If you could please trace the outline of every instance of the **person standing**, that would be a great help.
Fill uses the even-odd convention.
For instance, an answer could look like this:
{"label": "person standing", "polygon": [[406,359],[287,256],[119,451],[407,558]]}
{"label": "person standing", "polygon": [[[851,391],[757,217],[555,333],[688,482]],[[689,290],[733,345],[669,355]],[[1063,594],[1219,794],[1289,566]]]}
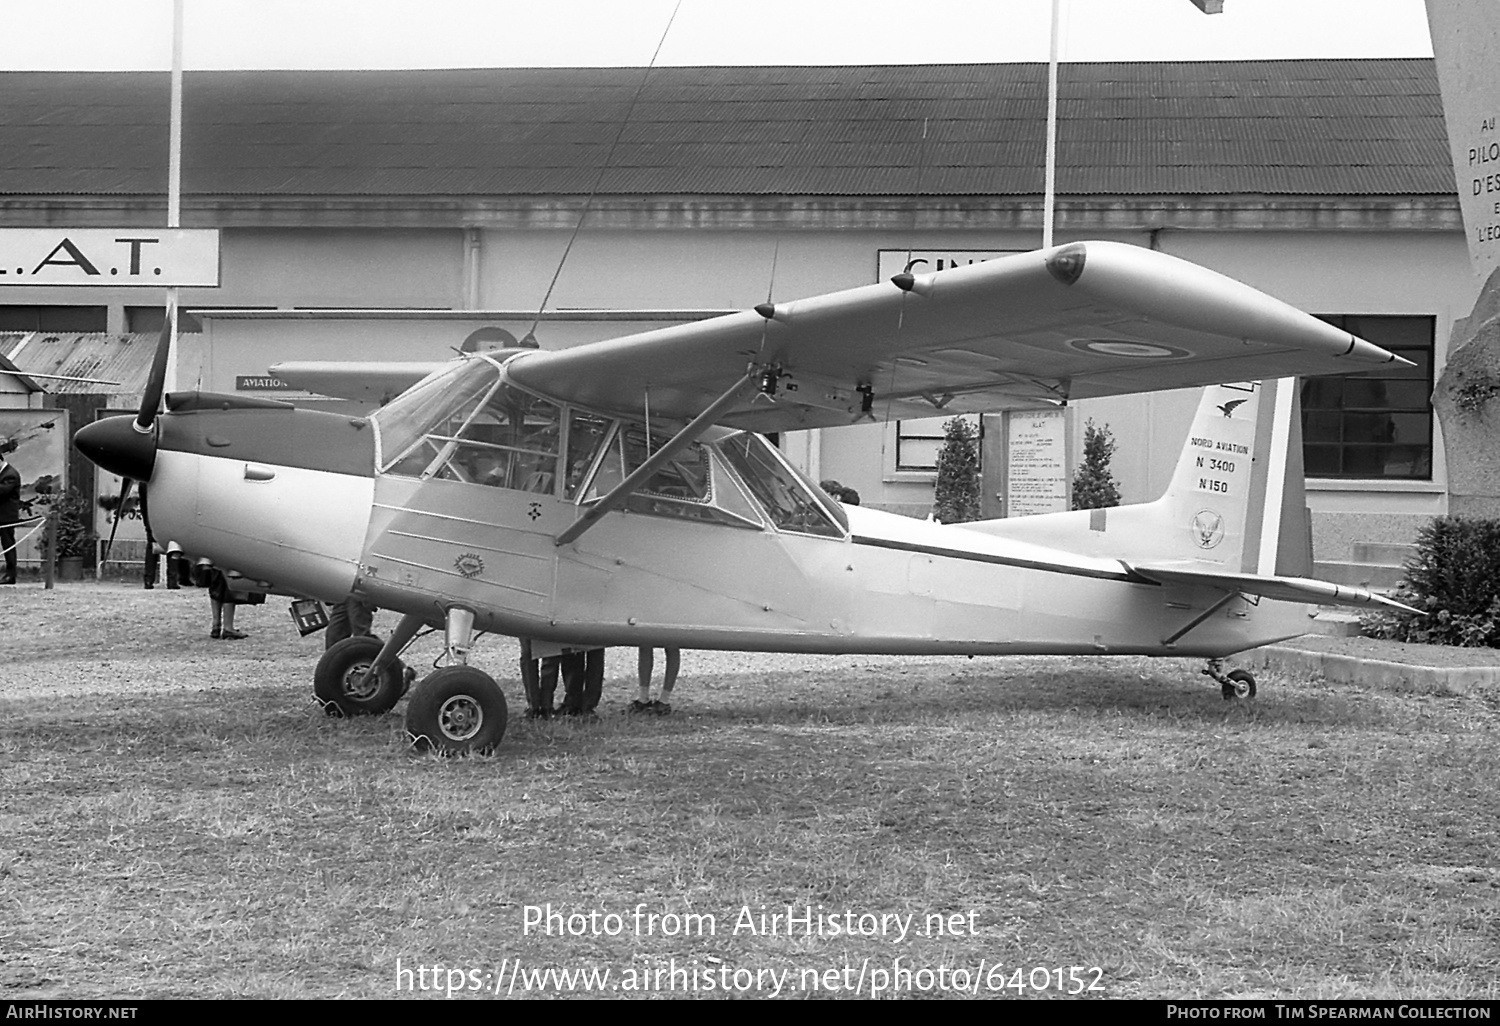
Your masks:
{"label": "person standing", "polygon": [[560,668],[564,686],[564,699],[561,712],[567,716],[594,716],[602,693],[605,651],[602,647],[564,654],[561,658]]}
{"label": "person standing", "polygon": [[19,471],[5,459],[4,451],[0,449],[0,545],[4,550],[4,574],[0,584],[7,585],[15,584],[17,579],[17,563],[15,529],[20,519],[20,502],[21,478]]}
{"label": "person standing", "polygon": [[354,636],[372,636],[373,620],[376,607],[351,594],[343,601],[334,605],[330,611],[328,626],[325,630],[325,650],[342,640]]}
{"label": "person standing", "polygon": [[638,698],[631,703],[630,711],[634,713],[648,712],[662,716],[671,712],[670,698],[680,669],[680,649],[673,647],[664,648],[665,660],[663,681],[659,700],[650,700],[650,688],[654,665],[654,650],[649,647],[640,647],[638,662]]}

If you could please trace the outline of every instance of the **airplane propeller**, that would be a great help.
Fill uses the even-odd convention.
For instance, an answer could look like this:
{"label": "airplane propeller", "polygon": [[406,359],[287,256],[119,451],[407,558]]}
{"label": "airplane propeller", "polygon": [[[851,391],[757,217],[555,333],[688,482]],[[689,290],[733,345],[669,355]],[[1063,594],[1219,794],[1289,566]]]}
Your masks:
{"label": "airplane propeller", "polygon": [[133,483],[131,478],[122,478],[122,483],[117,502],[113,510],[113,515],[110,533],[102,551],[101,562],[108,562],[110,553],[117,533],[121,517],[124,515]]}
{"label": "airplane propeller", "polygon": [[80,452],[102,468],[124,479],[110,540],[111,545],[132,484],[139,481],[143,489],[153,472],[156,453],[156,422],[162,401],[170,352],[171,321],[167,318],[160,334],[139,408],[134,418],[108,417],[85,426],[76,433],[74,441]]}

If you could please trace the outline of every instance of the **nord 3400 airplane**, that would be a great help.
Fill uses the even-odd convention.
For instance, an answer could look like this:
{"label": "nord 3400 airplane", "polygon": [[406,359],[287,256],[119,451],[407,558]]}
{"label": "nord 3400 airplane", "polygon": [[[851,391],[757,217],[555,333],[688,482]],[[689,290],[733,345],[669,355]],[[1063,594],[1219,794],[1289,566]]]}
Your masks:
{"label": "nord 3400 airplane", "polygon": [[[77,432],[76,446],[100,466],[144,485],[146,515],[157,542],[246,576],[261,590],[338,602],[352,594],[403,615],[389,640],[353,637],[326,651],[315,672],[316,695],[344,713],[389,711],[405,691],[400,653],[424,627],[445,628],[443,663],[414,687],[405,720],[416,743],[450,753],[489,749],[501,740],[508,713],[501,688],[466,659],[477,630],[532,639],[538,653],[567,647],[650,646],[826,653],[983,654],[1137,654],[1205,657],[1226,698],[1254,694],[1253,678],[1224,668],[1224,656],[1306,632],[1307,604],[1396,604],[1366,590],[1257,572],[1247,529],[1260,389],[1221,382],[1358,371],[1400,358],[1234,280],[1156,251],[1091,241],[1002,258],[557,351],[503,348],[441,364],[282,364],[270,370],[285,381],[325,394],[368,398],[401,393],[366,419],[300,409],[284,402],[198,392],[161,397],[168,347],[160,345],[138,417],[104,419]],[[1166,495],[1147,504],[949,526],[837,503],[795,469],[761,433],[952,413],[1052,407],[1074,399],[1204,385],[1205,394]]]}

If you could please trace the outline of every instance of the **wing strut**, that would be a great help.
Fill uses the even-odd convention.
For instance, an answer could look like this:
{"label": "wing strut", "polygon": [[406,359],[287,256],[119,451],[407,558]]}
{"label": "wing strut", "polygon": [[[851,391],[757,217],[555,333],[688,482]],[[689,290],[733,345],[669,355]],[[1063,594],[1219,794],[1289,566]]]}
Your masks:
{"label": "wing strut", "polygon": [[1238,597],[1243,597],[1241,592],[1236,590],[1227,592],[1224,596],[1213,604],[1200,615],[1196,617],[1176,632],[1162,639],[1162,644],[1169,647],[1173,645],[1184,636],[1228,604],[1232,600]]}
{"label": "wing strut", "polygon": [[555,539],[555,545],[560,546],[573,542],[592,526],[607,512],[618,507],[645,481],[714,423],[719,416],[735,402],[746,385],[759,376],[761,369],[752,366],[739,380],[608,493],[590,507]]}

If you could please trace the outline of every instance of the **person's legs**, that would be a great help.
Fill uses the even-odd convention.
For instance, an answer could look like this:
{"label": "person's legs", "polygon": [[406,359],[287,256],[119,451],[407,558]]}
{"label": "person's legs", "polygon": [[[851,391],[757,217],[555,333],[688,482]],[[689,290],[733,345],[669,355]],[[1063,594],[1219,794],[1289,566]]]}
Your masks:
{"label": "person's legs", "polygon": [[235,629],[235,614],[237,607],[235,603],[226,601],[221,603],[222,609],[222,638],[229,640],[237,640],[245,638],[245,634]]}
{"label": "person's legs", "polygon": [[653,649],[649,647],[640,647],[638,651],[638,694],[632,708],[637,709],[649,703],[650,699],[650,687],[654,664]]}
{"label": "person's legs", "polygon": [[538,671],[537,694],[539,714],[545,718],[553,716],[555,712],[554,705],[559,673],[559,660],[556,657],[542,661]]}
{"label": "person's legs", "polygon": [[[584,700],[586,666],[583,653],[569,653],[556,658],[562,676],[564,689],[563,712],[568,715],[578,715],[585,711]],[[547,669],[544,662],[543,673]]]}
{"label": "person's legs", "polygon": [[329,622],[325,630],[325,651],[341,641],[351,636],[353,632],[347,602],[334,603],[329,611]]}
{"label": "person's legs", "polygon": [[0,579],[0,583],[7,584],[15,584],[17,577],[17,561],[15,531],[13,527],[2,527],[0,531],[0,547],[4,547],[4,577]]}
{"label": "person's legs", "polygon": [[212,619],[211,638],[220,639],[222,635],[224,604],[217,600],[210,597]]}
{"label": "person's legs", "polygon": [[670,647],[665,650],[665,657],[664,680],[661,692],[663,698],[669,697],[674,687],[680,668],[680,649]]}
{"label": "person's legs", "polygon": [[585,682],[583,700],[583,710],[587,713],[594,713],[601,698],[604,674],[605,648],[587,650],[584,657],[585,665]]}

